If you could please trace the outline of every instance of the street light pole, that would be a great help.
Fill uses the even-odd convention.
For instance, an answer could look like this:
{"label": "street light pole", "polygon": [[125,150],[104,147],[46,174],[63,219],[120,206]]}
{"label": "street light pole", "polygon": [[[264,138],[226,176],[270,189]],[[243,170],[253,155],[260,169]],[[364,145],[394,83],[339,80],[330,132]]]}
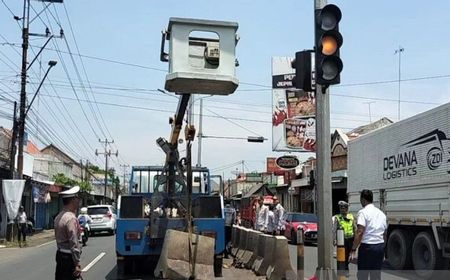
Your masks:
{"label": "street light pole", "polygon": [[369,115],[369,119],[370,123],[372,123],[371,112],[371,104],[373,103],[377,103],[374,101],[370,101],[368,102],[364,102],[364,104],[368,104]]}
{"label": "street light pole", "polygon": [[25,119],[36,97],[39,92],[41,87],[42,87],[43,83],[47,76],[51,68],[55,66],[57,63],[56,61],[52,61],[52,60],[48,62],[49,67],[46,72],[37,89],[31,101],[26,110],[25,115]]}
{"label": "street light pole", "polygon": [[400,121],[401,115],[400,111],[401,105],[401,56],[404,51],[404,48],[400,46],[399,47],[399,48],[395,50],[394,54],[398,54],[399,55],[398,72],[398,121]]}

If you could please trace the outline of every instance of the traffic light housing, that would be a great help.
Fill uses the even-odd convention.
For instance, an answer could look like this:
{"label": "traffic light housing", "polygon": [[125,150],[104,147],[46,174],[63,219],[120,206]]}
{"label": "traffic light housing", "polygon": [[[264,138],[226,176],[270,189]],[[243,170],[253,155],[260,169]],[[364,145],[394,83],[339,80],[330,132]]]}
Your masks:
{"label": "traffic light housing", "polygon": [[295,76],[293,80],[293,86],[297,88],[297,89],[301,89],[305,91],[314,91],[315,87],[314,68],[313,60],[314,50],[304,50],[296,53],[295,58],[290,65],[295,69]]}
{"label": "traffic light housing", "polygon": [[339,8],[335,5],[329,4],[315,11],[315,58],[316,70],[315,74],[316,78],[316,83],[326,87],[330,85],[339,84],[340,82],[340,74],[343,68],[343,64],[340,58],[340,47],[342,46],[343,40],[342,36],[339,31],[339,24],[342,14]]}

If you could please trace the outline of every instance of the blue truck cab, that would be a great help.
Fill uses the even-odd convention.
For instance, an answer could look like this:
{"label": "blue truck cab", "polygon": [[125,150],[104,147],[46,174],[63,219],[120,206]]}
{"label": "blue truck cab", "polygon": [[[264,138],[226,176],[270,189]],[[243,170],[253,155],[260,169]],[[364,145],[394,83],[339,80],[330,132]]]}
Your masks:
{"label": "blue truck cab", "polygon": [[[127,195],[121,196],[118,205],[118,213],[116,237],[117,273],[121,275],[131,273],[137,265],[148,266],[148,262],[157,262],[161,253],[165,235],[166,229],[187,230],[187,221],[186,217],[188,201],[185,180],[179,175],[175,181],[175,192],[169,195],[165,192],[164,187],[167,177],[163,166],[134,166],[132,171]],[[204,167],[194,167],[192,171],[193,177],[192,189],[191,214],[193,218],[193,229],[195,233],[215,238],[215,244],[214,269],[216,277],[221,276],[222,270],[223,253],[225,249],[225,224],[223,198],[219,195],[212,195],[209,170]]]}

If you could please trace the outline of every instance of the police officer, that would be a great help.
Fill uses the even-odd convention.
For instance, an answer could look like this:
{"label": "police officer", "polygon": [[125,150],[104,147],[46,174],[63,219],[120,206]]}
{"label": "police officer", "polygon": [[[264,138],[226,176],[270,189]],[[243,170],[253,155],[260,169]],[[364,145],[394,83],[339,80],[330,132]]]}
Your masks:
{"label": "police officer", "polygon": [[[354,235],[356,231],[356,225],[354,217],[351,213],[348,213],[348,208],[349,204],[344,201],[339,201],[338,203],[340,211],[340,214],[335,215],[333,218],[334,223],[333,224],[333,235],[336,237],[336,233],[338,228],[342,228],[344,231],[345,258],[345,268],[348,272],[349,268],[349,257],[352,247],[354,239]],[[333,242],[337,242],[335,237]]]}
{"label": "police officer", "polygon": [[80,233],[78,220],[76,216],[76,213],[79,206],[79,199],[78,197],[79,187],[75,186],[68,190],[58,193],[61,195],[63,203],[63,209],[56,217],[54,221],[55,231],[55,237],[57,245],[56,260],[56,265],[55,280],[68,280],[79,279],[81,272],[80,258],[81,254],[81,246],[79,242],[79,237]]}
{"label": "police officer", "polygon": [[229,202],[228,202],[224,210],[225,214],[225,244],[226,248],[225,253],[225,258],[228,258],[229,250],[228,250],[230,247],[228,243],[230,242],[233,223],[234,225],[236,221],[236,212]]}

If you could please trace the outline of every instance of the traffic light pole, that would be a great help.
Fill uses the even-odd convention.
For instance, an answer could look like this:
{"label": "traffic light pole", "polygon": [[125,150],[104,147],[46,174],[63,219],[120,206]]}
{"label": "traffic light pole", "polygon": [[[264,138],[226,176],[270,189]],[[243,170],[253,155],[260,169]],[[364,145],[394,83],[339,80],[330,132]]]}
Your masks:
{"label": "traffic light pole", "polygon": [[[316,131],[317,175],[316,184],[318,192],[317,208],[319,221],[318,226],[318,261],[317,276],[321,279],[331,279],[332,275],[332,230],[331,224],[332,216],[331,173],[331,146],[330,125],[329,90],[324,88],[320,85],[316,84]],[[322,8],[327,4],[327,0],[314,0],[314,12],[318,9]]]}

